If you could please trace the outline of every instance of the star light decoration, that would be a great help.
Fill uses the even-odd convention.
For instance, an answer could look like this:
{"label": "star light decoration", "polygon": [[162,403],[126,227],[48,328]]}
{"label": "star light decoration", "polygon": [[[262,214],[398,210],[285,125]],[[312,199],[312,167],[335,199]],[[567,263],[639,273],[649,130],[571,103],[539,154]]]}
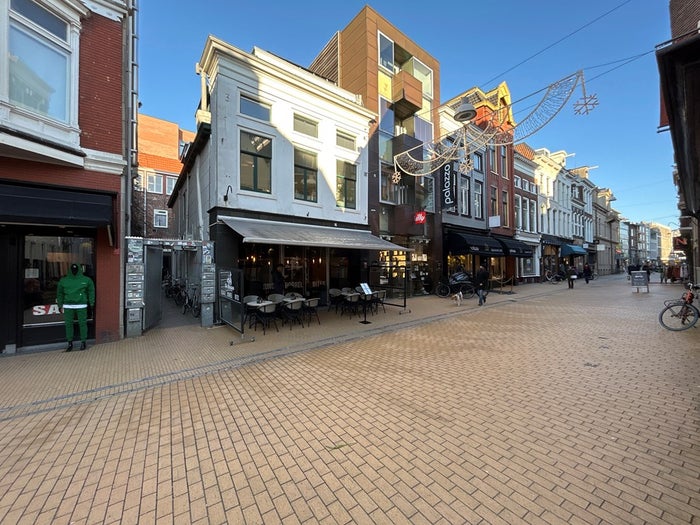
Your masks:
{"label": "star light decoration", "polygon": [[597,107],[599,103],[596,94],[588,95],[586,91],[584,78],[582,76],[581,80],[582,96],[578,101],[574,103],[574,110],[575,114],[584,115],[588,115],[591,111]]}

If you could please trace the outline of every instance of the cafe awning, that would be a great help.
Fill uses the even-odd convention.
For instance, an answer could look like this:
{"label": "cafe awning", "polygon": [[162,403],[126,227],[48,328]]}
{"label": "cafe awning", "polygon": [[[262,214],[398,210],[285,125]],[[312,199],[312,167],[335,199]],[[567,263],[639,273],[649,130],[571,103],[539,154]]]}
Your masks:
{"label": "cafe awning", "polygon": [[572,256],[587,255],[587,251],[583,248],[581,246],[569,244],[562,244],[560,250],[560,257]]}
{"label": "cafe awning", "polygon": [[498,242],[502,245],[507,255],[515,257],[532,257],[534,253],[533,247],[521,241],[515,239],[504,237],[495,237]]}
{"label": "cafe awning", "polygon": [[473,254],[500,257],[504,256],[504,248],[495,238],[483,235],[459,232],[452,231],[448,233],[447,240],[448,251],[453,255],[460,255]]}
{"label": "cafe awning", "polygon": [[412,251],[411,249],[392,243],[374,235],[370,231],[345,228],[328,227],[308,224],[302,224],[234,217],[223,217],[218,218],[231,229],[242,236],[244,243],[254,243],[339,248],[362,249],[380,251],[386,250],[403,251]]}

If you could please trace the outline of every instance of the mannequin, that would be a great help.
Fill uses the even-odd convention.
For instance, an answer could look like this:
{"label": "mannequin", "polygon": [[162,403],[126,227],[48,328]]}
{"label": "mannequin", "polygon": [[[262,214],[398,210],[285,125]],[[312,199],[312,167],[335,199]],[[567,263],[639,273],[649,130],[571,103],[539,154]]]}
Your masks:
{"label": "mannequin", "polygon": [[77,319],[79,327],[80,345],[80,350],[86,350],[87,328],[87,306],[94,307],[95,301],[95,287],[91,278],[83,274],[81,267],[77,264],[73,263],[70,268],[70,273],[59,280],[57,291],[57,305],[64,315],[66,337],[68,344],[65,351],[69,352],[73,350],[74,326],[74,320]]}

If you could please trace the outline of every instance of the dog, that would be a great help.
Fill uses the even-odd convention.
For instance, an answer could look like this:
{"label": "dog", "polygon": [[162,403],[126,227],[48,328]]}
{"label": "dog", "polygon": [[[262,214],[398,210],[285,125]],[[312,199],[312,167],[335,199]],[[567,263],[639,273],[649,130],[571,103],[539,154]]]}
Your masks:
{"label": "dog", "polygon": [[452,300],[454,300],[455,301],[457,306],[461,306],[463,301],[463,295],[461,291],[458,292],[452,295]]}

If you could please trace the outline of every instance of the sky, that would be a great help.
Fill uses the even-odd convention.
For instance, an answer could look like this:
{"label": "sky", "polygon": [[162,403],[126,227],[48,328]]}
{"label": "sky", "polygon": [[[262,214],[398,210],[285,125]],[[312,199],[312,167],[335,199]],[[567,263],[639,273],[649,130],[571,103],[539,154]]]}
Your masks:
{"label": "sky", "polygon": [[[677,195],[672,176],[674,163],[670,132],[659,132],[659,76],[654,47],[670,39],[668,0],[589,0],[580,3],[567,0],[506,0],[496,1],[444,0],[434,5],[412,0],[390,0],[330,2],[326,0],[246,2],[234,0],[206,0],[183,8],[170,0],[141,0],[139,6],[139,98],[144,114],[178,124],[183,129],[195,131],[195,113],[200,93],[200,80],[195,71],[207,38],[211,34],[248,53],[256,46],[307,68],[336,31],[342,30],[367,4],[440,62],[441,104],[475,86],[487,92],[505,81],[509,89],[516,121],[525,118],[550,84],[581,70],[584,80],[560,112],[526,141],[532,148],[568,152],[567,168],[590,166],[589,179],[599,187],[610,188],[617,199],[612,205],[626,219],[635,222],[655,222],[676,228],[678,222]],[[584,95],[595,96],[598,103],[587,115],[576,114],[574,104],[581,101]]]}

